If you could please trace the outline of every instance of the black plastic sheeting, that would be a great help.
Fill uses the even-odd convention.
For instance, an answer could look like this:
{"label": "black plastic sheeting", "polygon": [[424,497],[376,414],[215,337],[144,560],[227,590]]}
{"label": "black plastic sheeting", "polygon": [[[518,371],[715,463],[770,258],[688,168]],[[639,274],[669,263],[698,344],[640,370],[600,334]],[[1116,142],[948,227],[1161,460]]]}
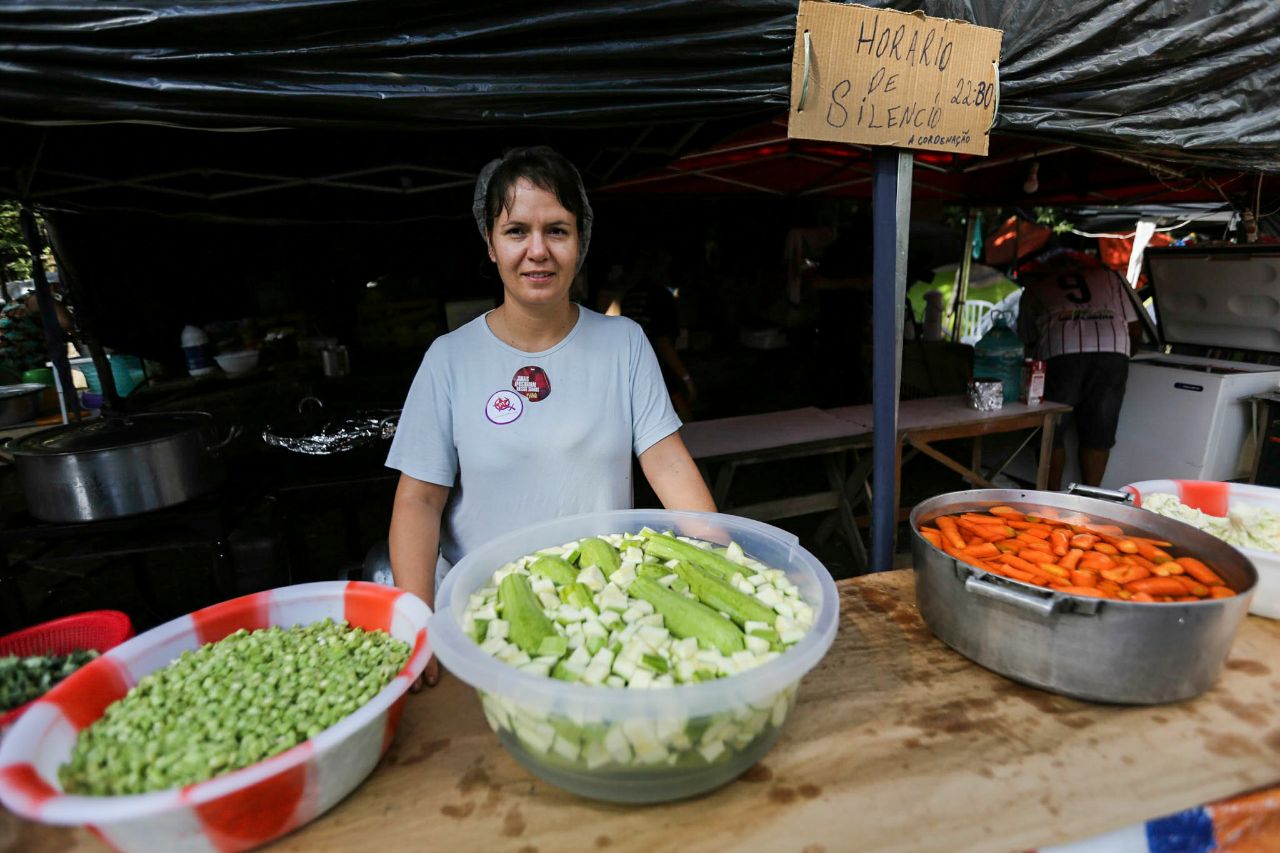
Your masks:
{"label": "black plastic sheeting", "polygon": [[[208,129],[325,128],[367,131],[431,131],[449,128],[529,124],[560,129],[685,122],[786,110],[797,3],[792,0],[604,0],[540,5],[532,2],[410,3],[396,0],[229,0],[183,4],[111,0],[10,1],[0,5],[0,120],[36,124],[139,122]],[[929,0],[919,2],[869,3],[971,21],[1004,30],[998,131],[1234,168],[1280,171],[1280,1],[1258,0]]]}

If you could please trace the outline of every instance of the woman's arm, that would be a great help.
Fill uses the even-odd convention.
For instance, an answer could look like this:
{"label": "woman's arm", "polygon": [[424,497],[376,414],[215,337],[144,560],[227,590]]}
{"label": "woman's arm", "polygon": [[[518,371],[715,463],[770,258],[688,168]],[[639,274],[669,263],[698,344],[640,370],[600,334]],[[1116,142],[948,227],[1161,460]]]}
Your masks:
{"label": "woman's arm", "polygon": [[[448,487],[421,481],[402,473],[395,496],[389,534],[389,545],[393,575],[397,586],[420,597],[430,606],[434,607],[435,573],[438,556],[440,526],[443,510],[450,491]],[[438,664],[433,656],[424,674],[424,680],[430,686],[434,685],[438,677]]]}
{"label": "woman's arm", "polygon": [[716,508],[709,490],[677,431],[657,442],[642,453],[639,458],[641,467],[650,485],[665,509],[715,512]]}

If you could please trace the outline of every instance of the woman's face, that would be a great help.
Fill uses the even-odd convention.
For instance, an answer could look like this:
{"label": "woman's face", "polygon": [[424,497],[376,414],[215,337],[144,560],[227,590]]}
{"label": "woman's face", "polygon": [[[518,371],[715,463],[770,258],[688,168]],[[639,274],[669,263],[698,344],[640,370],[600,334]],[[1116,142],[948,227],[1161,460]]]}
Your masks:
{"label": "woman's face", "polygon": [[496,264],[504,286],[505,297],[530,307],[566,302],[576,273],[579,254],[579,235],[575,216],[563,207],[552,192],[540,188],[522,177],[515,185],[511,204],[496,218],[489,236],[489,257]]}

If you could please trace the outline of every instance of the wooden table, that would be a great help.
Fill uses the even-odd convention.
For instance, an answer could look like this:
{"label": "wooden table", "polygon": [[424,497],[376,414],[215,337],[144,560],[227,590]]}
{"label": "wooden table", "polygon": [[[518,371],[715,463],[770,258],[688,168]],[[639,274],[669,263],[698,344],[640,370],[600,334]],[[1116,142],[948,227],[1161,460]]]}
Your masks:
{"label": "wooden table", "polygon": [[[1036,488],[1043,490],[1047,486],[1049,461],[1055,428],[1059,418],[1072,410],[1069,405],[1046,401],[1033,407],[1021,402],[1005,403],[1001,409],[985,412],[969,409],[965,396],[956,395],[908,400],[900,402],[898,415],[899,459],[903,443],[934,459],[957,473],[977,487],[993,488],[991,481],[1039,431],[1041,448]],[[982,435],[1013,432],[1020,430],[1031,430],[1024,442],[992,471],[984,475],[980,470]],[[933,442],[960,438],[974,438],[971,461],[968,467],[933,447]],[[873,423],[872,405],[859,405],[826,410],[829,414],[869,431]]]}
{"label": "wooden table", "polygon": [[[447,674],[438,687],[407,700],[398,736],[381,765],[352,795],[326,815],[272,847],[280,851],[422,850],[495,851],[806,851],[1014,851],[1080,839],[1280,781],[1280,622],[1248,617],[1217,686],[1195,700],[1165,706],[1123,707],[1080,702],[1016,684],[974,665],[933,638],[915,610],[912,572],[896,571],[839,582],[842,610],[839,632],[828,656],[803,682],[798,703],[777,746],[738,781],[691,801],[650,807],[628,807],[591,802],[557,790],[529,774],[505,753],[484,721],[474,692]],[[0,846],[29,853],[103,849],[88,832],[21,823],[0,813]]]}
{"label": "wooden table", "polygon": [[[846,479],[843,457],[847,451],[871,446],[870,426],[837,417],[815,407],[804,407],[784,411],[691,422],[682,428],[681,437],[711,487],[716,506],[723,512],[766,521],[824,511],[833,510],[856,558],[866,562],[865,551],[853,514],[853,505],[843,485]],[[732,486],[736,472],[742,467],[761,463],[814,457],[821,461],[828,483],[828,490],[798,495],[784,495],[770,500],[748,504],[735,504],[732,497]]]}

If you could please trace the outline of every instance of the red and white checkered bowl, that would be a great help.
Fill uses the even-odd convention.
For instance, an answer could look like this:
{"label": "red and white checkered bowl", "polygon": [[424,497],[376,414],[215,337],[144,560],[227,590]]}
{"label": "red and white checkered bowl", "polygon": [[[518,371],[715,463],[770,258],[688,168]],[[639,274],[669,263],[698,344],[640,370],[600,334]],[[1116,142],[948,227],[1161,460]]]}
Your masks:
{"label": "red and white checkered bowl", "polygon": [[[1135,505],[1141,506],[1144,497],[1159,493],[1175,495],[1185,505],[1217,517],[1226,517],[1231,508],[1242,506],[1261,506],[1280,513],[1280,489],[1247,484],[1212,481],[1178,480],[1150,480],[1125,485],[1123,489],[1133,494]],[[1238,550],[1252,562],[1258,573],[1258,582],[1249,613],[1280,620],[1280,553],[1237,545]]]}
{"label": "red and white checkered bowl", "polygon": [[[394,588],[362,582],[324,582],[284,587],[227,601],[195,612],[133,637],[71,675],[29,707],[0,743],[0,802],[19,816],[47,824],[83,825],[117,850],[236,851],[258,846],[301,826],[336,804],[371,772],[393,739],[408,686],[424,669],[431,655],[426,626],[431,611],[419,598]],[[142,677],[171,663],[180,653],[220,639],[237,630],[309,624],[328,617],[368,629],[382,629],[413,647],[411,658],[396,678],[364,706],[314,737],[282,753],[242,769],[187,787],[136,795],[102,797],[64,794],[57,783],[57,769],[69,759],[78,732],[99,718],[108,704],[124,696]]]}

